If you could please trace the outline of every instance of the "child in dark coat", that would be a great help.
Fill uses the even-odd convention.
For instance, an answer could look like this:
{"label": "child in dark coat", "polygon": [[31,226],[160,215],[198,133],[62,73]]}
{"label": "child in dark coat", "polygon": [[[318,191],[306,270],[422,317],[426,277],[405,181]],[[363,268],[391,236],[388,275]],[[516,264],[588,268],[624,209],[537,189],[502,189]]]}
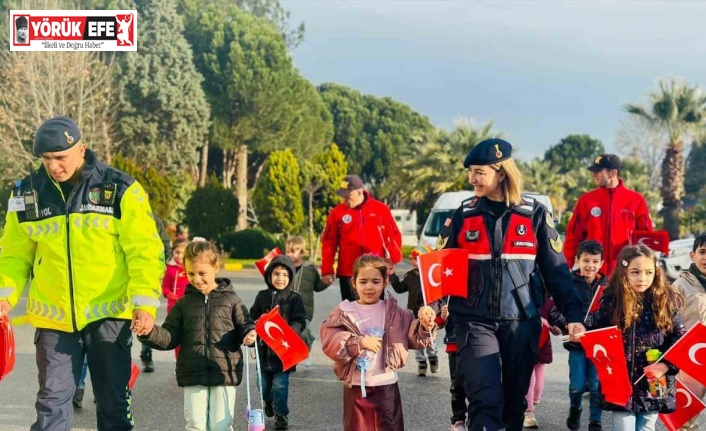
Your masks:
{"label": "child in dark coat", "polygon": [[[306,325],[306,314],[304,304],[300,295],[292,291],[291,287],[295,272],[294,265],[289,257],[280,255],[275,257],[268,265],[265,271],[265,281],[268,288],[259,292],[250,311],[251,319],[256,320],[279,305],[279,311],[282,317],[300,337]],[[259,339],[258,345],[261,353],[260,358],[263,383],[263,398],[265,402],[265,416],[270,417],[275,416],[275,430],[288,430],[288,417],[289,413],[288,402],[289,376],[291,371],[295,371],[295,366],[284,372],[282,362],[273,350],[272,350]]]}

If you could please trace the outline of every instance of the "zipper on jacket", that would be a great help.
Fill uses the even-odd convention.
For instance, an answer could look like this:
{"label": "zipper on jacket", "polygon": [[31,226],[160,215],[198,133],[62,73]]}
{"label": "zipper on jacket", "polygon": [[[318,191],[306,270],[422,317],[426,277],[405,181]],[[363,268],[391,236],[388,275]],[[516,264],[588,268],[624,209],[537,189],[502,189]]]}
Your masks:
{"label": "zipper on jacket", "polygon": [[208,316],[208,304],[209,296],[207,293],[204,297],[204,318],[205,334],[204,347],[205,345],[204,353],[204,357],[206,366],[207,386],[210,386],[210,374],[208,371],[208,363],[209,359],[208,357],[209,349],[210,327]]}
{"label": "zipper on jacket", "polygon": [[[76,188],[79,186],[80,182],[74,186],[65,200],[66,210],[66,221],[67,243],[67,263],[69,280],[70,298],[70,305],[73,330],[78,331],[76,319],[76,313],[74,301],[74,285],[71,255],[70,236],[70,205],[71,199],[75,193]],[[59,185],[59,189],[63,199],[63,192]]]}

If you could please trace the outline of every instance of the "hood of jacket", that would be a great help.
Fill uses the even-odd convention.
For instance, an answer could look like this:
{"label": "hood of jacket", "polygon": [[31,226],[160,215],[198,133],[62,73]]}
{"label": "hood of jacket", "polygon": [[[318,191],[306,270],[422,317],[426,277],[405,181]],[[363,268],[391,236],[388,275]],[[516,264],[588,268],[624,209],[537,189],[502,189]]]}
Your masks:
{"label": "hood of jacket", "polygon": [[279,255],[274,257],[267,266],[264,277],[268,289],[273,290],[277,290],[272,284],[271,279],[273,270],[277,266],[282,266],[286,268],[288,272],[289,276],[289,282],[287,286],[284,290],[291,290],[294,279],[295,273],[295,268],[293,263],[289,257],[285,255]]}
{"label": "hood of jacket", "polygon": [[[230,279],[224,278],[216,278],[217,286],[215,290],[210,293],[216,292],[232,291],[233,287]],[[191,295],[195,294],[204,296],[202,292],[201,292],[190,283],[186,288],[185,295]]]}

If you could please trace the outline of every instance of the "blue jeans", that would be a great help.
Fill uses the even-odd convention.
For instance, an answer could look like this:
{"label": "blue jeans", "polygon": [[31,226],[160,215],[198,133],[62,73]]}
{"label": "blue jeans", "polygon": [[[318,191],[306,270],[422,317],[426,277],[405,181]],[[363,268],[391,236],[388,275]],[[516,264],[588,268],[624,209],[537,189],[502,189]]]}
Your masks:
{"label": "blue jeans", "polygon": [[643,412],[637,413],[629,411],[612,411],[612,431],[655,431],[655,424],[658,417],[658,412]]}
{"label": "blue jeans", "polygon": [[85,389],[85,380],[87,376],[88,368],[88,364],[87,359],[85,356],[82,369],[80,377],[77,386],[78,389]]}
{"label": "blue jeans", "polygon": [[152,349],[143,343],[142,344],[140,358],[144,359],[149,358],[151,358],[152,354]]}
{"label": "blue jeans", "polygon": [[589,402],[590,410],[589,421],[601,422],[601,411],[597,406],[597,400],[599,383],[596,370],[594,364],[587,358],[583,350],[569,350],[569,357],[570,383],[569,387],[570,403],[571,407],[581,408],[582,400],[582,396],[585,391],[586,383],[588,383],[590,395]]}
{"label": "blue jeans", "polygon": [[273,406],[275,415],[289,415],[288,400],[289,372],[276,372],[276,373],[264,371],[262,373],[263,398],[266,403],[273,403]]}

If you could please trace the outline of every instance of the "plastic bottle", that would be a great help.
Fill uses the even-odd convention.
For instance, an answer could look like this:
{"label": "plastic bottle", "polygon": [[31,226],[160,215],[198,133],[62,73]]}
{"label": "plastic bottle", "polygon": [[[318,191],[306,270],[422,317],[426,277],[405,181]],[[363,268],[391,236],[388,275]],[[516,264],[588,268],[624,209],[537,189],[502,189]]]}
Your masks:
{"label": "plastic bottle", "polygon": [[[658,399],[665,398],[667,393],[667,383],[666,378],[667,377],[663,376],[659,379],[651,378],[647,377],[648,385],[648,397]],[[657,349],[651,349],[646,352],[646,357],[649,364],[652,364],[659,360],[661,356],[661,352]]]}

